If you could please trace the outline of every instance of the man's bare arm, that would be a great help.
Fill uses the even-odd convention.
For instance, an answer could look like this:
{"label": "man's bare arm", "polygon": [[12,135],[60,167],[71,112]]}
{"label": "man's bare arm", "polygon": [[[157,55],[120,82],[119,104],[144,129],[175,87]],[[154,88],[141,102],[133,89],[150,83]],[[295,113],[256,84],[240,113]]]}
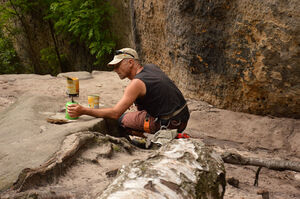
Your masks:
{"label": "man's bare arm", "polygon": [[142,81],[138,79],[135,79],[131,81],[131,82],[126,88],[124,92],[123,96],[121,99],[114,107],[110,108],[94,109],[75,104],[69,105],[68,110],[70,116],[72,117],[76,117],[82,115],[88,115],[96,117],[105,118],[117,119],[133,104],[136,99],[136,98],[144,96],[146,93],[146,89],[145,85]]}

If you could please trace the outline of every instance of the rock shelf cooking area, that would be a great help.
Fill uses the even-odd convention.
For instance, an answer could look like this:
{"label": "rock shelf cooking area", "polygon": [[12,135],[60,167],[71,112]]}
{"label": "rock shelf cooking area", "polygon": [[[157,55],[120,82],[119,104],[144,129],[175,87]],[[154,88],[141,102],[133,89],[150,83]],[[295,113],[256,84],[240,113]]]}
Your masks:
{"label": "rock shelf cooking area", "polygon": [[[0,75],[0,198],[95,198],[99,199],[110,198],[167,198],[171,199],[182,198],[194,198],[259,199],[263,198],[288,199],[300,198],[300,174],[298,168],[300,160],[300,119],[280,118],[269,116],[260,116],[215,108],[206,102],[188,99],[188,105],[191,113],[191,117],[186,132],[193,138],[187,139],[176,139],[159,148],[142,149],[135,146],[119,135],[114,121],[86,116],[82,116],[77,120],[60,124],[47,122],[49,118],[64,119],[64,105],[69,100],[66,94],[66,79],[60,74],[56,77],[44,75],[21,74],[23,75]],[[71,76],[78,77],[80,82],[80,97],[74,98],[78,103],[87,106],[87,95],[96,94],[100,95],[100,108],[112,106],[121,98],[124,89],[129,82],[125,79],[121,81],[115,73],[95,71],[91,73],[82,71],[64,74]],[[241,155],[235,156],[249,160],[259,160],[272,162],[277,161],[289,164],[283,169],[267,169],[272,166],[258,166],[245,160],[242,165],[227,163],[224,157],[228,153]]]}

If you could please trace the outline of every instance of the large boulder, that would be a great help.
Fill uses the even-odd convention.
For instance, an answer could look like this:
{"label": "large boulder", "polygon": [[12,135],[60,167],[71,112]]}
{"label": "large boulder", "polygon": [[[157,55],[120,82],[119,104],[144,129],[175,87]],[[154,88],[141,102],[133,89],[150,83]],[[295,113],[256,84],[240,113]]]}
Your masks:
{"label": "large boulder", "polygon": [[[59,149],[66,136],[80,131],[93,130],[111,134],[117,136],[117,130],[110,127],[116,121],[106,120],[84,115],[77,120],[69,121],[65,124],[59,125],[47,122],[49,118],[52,119],[65,119],[65,103],[70,100],[66,94],[66,82],[65,78],[59,77],[53,77],[49,75],[28,75],[0,75],[0,82],[0,161],[0,193],[13,185],[22,171],[27,168],[35,168],[52,158],[53,154]],[[80,96],[73,99],[82,105],[87,106],[87,99],[89,94],[94,93],[99,94],[101,98],[100,103],[101,107],[114,105],[121,97],[124,88],[129,81],[120,81],[118,76],[115,73],[95,71],[91,74],[87,72],[67,73],[68,75],[80,78]],[[7,99],[7,104],[3,99]]]}
{"label": "large boulder", "polygon": [[151,62],[160,66],[188,96],[203,100],[222,108],[257,114],[300,118],[300,112],[300,72],[299,68],[300,62],[300,38],[300,19],[299,14],[300,0],[288,0],[284,1],[276,0],[245,0],[237,1],[217,0],[213,1],[207,0],[198,1],[192,0],[176,0],[160,1],[144,0],[142,1],[134,1],[133,8],[133,23],[136,45],[144,62]]}
{"label": "large boulder", "polygon": [[114,198],[123,199],[133,198],[146,199],[173,198],[171,199],[190,198],[215,198],[213,199],[223,198],[226,183],[225,180],[225,171],[222,159],[214,151],[207,147],[200,140],[186,139],[181,139],[177,140],[174,140],[160,148],[160,150],[156,152],[144,161],[137,160],[122,169],[119,176],[115,180],[97,199],[110,199]]}
{"label": "large boulder", "polygon": [[0,192],[10,187],[17,179],[20,172],[26,168],[34,168],[51,158],[60,146],[66,135],[75,132],[96,128],[100,128],[102,119],[82,116],[76,121],[62,125],[58,125],[47,123],[46,119],[53,116],[64,119],[64,113],[56,113],[62,106],[62,99],[55,98],[47,96],[23,95],[11,106],[1,113],[0,118],[0,134],[1,138],[0,155]]}

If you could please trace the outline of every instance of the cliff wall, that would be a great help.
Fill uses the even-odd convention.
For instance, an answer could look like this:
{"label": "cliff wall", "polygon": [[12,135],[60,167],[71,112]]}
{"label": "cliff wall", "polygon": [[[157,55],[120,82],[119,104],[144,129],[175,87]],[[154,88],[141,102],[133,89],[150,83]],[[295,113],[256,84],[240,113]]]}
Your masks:
{"label": "cliff wall", "polygon": [[137,50],[141,55],[143,62],[157,64],[174,80],[186,96],[203,100],[221,108],[257,114],[300,118],[300,2],[296,0],[268,0],[264,1],[254,0],[242,0],[238,1],[220,0],[131,0],[132,5],[133,33]]}
{"label": "cliff wall", "polygon": [[[213,0],[126,0],[122,1],[110,0],[116,9],[110,29],[117,35],[116,48],[129,47],[137,49],[143,62],[156,64],[171,77],[187,97],[203,100],[221,108],[257,114],[300,118],[300,0]],[[41,14],[37,13],[25,19],[28,26],[27,40],[24,36],[19,37],[15,44],[16,49],[24,65],[30,66],[34,65],[38,74],[45,74],[53,70],[51,64],[41,61],[41,49],[57,45],[59,53],[65,56],[66,61],[62,66],[63,71],[82,70],[91,71],[95,58],[89,54],[88,50],[84,45],[71,43],[65,38],[52,36],[51,24],[45,24]],[[104,68],[107,63],[103,63]]]}

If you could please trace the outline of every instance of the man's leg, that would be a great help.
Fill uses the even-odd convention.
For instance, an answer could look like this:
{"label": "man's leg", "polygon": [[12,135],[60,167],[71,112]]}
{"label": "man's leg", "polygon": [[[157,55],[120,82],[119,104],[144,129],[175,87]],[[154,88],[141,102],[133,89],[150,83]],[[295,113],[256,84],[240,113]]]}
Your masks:
{"label": "man's leg", "polygon": [[[137,136],[144,137],[142,133],[147,132],[144,128],[145,123],[145,119],[147,112],[143,110],[144,111],[141,111],[129,112],[122,115],[119,119],[119,125],[126,130],[127,133],[131,135],[135,135]],[[187,126],[187,122],[172,120],[170,121],[166,121],[166,124],[163,123],[164,127],[165,125],[167,129],[177,129],[179,133],[183,132]],[[158,131],[161,127],[160,121],[156,122],[155,123],[155,118],[149,116],[149,126],[150,132],[148,132],[153,134]]]}
{"label": "man's leg", "polygon": [[[144,127],[145,123],[145,120],[147,113],[146,111],[136,111],[134,112],[129,112],[122,115],[119,119],[119,125],[125,129],[128,134],[144,137],[142,133],[146,132]],[[155,124],[155,118],[149,116],[149,133],[155,133],[159,128],[159,126]]]}

